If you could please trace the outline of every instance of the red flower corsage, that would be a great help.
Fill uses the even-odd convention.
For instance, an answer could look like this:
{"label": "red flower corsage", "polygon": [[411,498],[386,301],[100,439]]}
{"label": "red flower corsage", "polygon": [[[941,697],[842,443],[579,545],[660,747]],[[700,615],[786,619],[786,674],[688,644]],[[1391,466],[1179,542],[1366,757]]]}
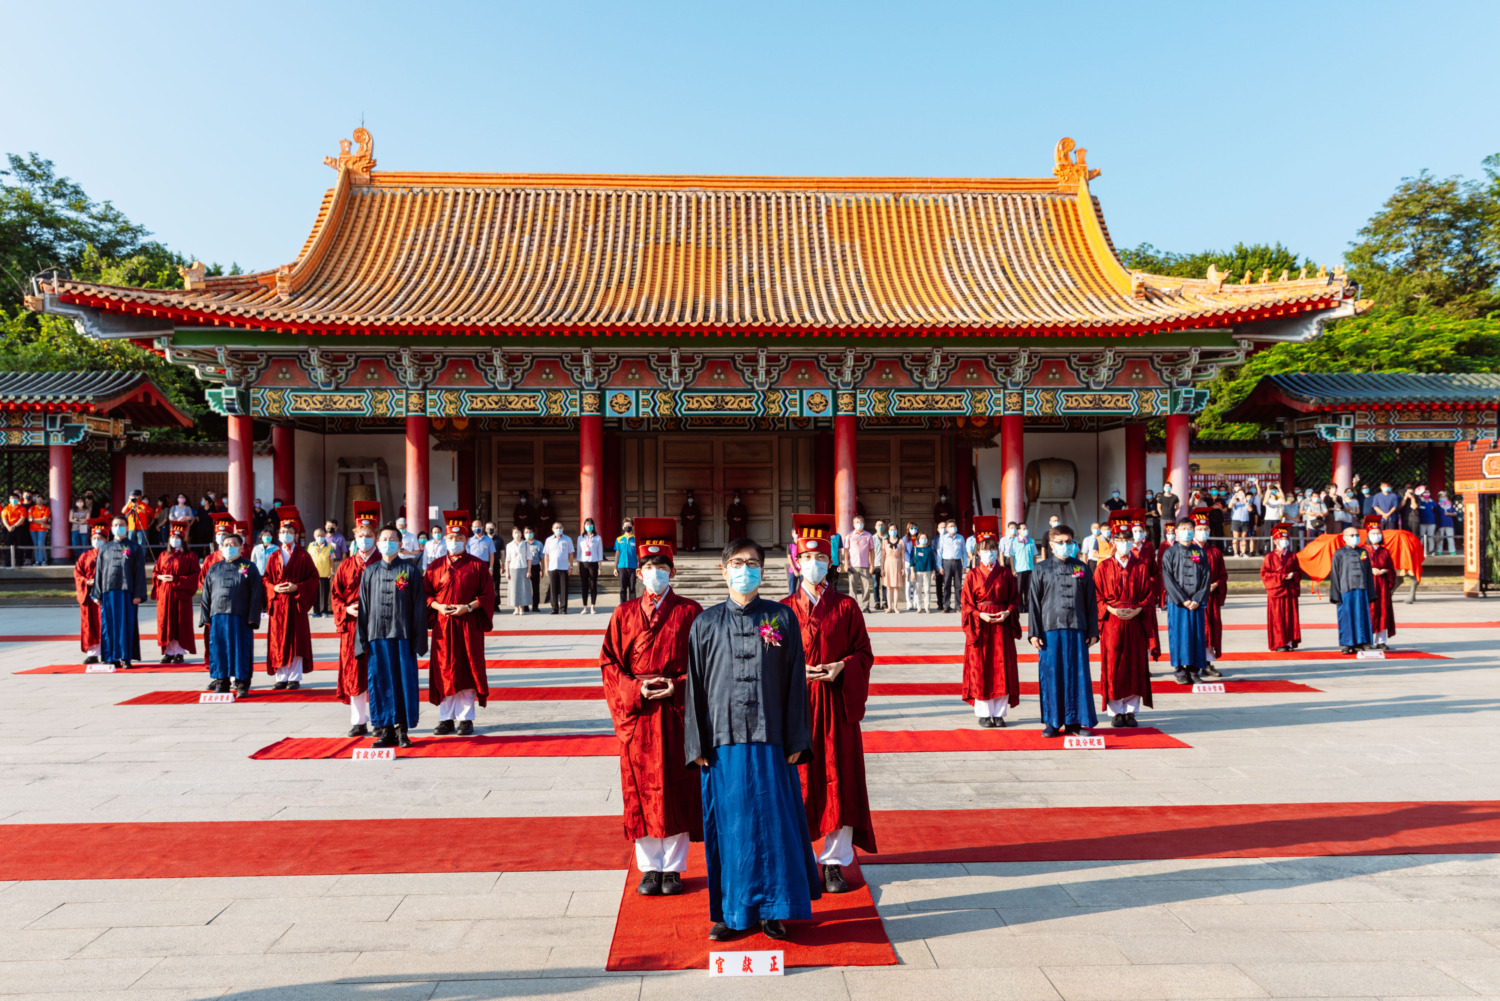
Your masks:
{"label": "red flower corsage", "polygon": [[758,631],[761,638],[766,646],[780,646],[782,637],[773,620],[767,620],[760,623]]}
{"label": "red flower corsage", "polygon": [[1085,575],[1083,568],[1075,568],[1071,575],[1074,578],[1081,578]]}
{"label": "red flower corsage", "polygon": [[404,570],[395,578],[395,585],[398,590],[402,590],[407,589],[409,572]]}

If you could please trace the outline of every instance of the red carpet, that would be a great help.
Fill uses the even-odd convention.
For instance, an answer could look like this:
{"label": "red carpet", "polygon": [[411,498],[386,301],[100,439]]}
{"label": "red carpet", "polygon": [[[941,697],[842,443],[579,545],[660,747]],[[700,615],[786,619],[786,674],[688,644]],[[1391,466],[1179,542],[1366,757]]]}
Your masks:
{"label": "red carpet", "polygon": [[[566,817],[0,825],[0,880],[35,880],[592,869],[625,869],[632,858],[618,816]],[[893,863],[1166,859],[1171,858],[1352,856],[1398,854],[1484,854],[1500,852],[1500,801],[1321,803],[875,812],[873,819],[883,853],[865,858],[866,864]]]}
{"label": "red carpet", "polygon": [[675,970],[707,970],[709,952],[783,950],[786,967],[894,965],[898,962],[857,862],[843,871],[852,890],[839,895],[826,894],[812,904],[813,920],[788,922],[789,939],[778,943],[757,933],[726,943],[712,943],[706,938],[710,927],[706,873],[702,844],[693,844],[690,850],[687,873],[683,875],[684,894],[674,897],[643,897],[635,892],[640,875],[633,870],[627,873],[606,969],[610,971]]}
{"label": "red carpet", "polygon": [[[413,736],[413,747],[395,749],[397,758],[617,756],[620,742],[613,734],[587,735],[488,735],[448,738]],[[866,753],[911,753],[989,751],[1064,751],[1062,738],[1044,738],[1039,729],[983,730],[976,728],[959,730],[901,731],[868,731],[863,734]],[[254,760],[308,760],[349,758],[353,749],[372,746],[373,738],[296,738],[288,736],[249,755]],[[1106,749],[1189,748],[1188,744],[1150,727],[1116,730],[1105,727],[1094,732],[1105,739]]]}

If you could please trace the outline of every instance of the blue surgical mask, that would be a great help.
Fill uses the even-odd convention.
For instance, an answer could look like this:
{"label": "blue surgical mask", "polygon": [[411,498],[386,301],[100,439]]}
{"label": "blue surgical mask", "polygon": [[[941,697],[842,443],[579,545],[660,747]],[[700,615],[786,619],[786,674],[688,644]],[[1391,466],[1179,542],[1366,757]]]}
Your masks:
{"label": "blue surgical mask", "polygon": [[283,544],[288,545],[295,543],[296,539],[296,533],[289,531],[284,531],[280,533],[280,539]]}
{"label": "blue surgical mask", "polygon": [[453,538],[445,538],[444,543],[446,551],[451,555],[454,555],[464,551],[465,545],[463,539]]}
{"label": "blue surgical mask", "polygon": [[237,546],[224,546],[221,550],[225,561],[233,562],[239,558],[241,551],[241,547]]}
{"label": "blue surgical mask", "polygon": [[756,591],[760,585],[762,571],[760,567],[745,566],[736,568],[730,568],[728,572],[728,579],[731,590],[740,595],[748,595]]}
{"label": "blue surgical mask", "polygon": [[648,567],[641,570],[641,577],[646,588],[651,594],[659,596],[667,590],[670,582],[670,569],[663,567]]}
{"label": "blue surgical mask", "polygon": [[395,540],[383,540],[378,543],[380,553],[384,556],[395,556],[399,551],[399,542]]}
{"label": "blue surgical mask", "polygon": [[127,528],[123,525],[114,525],[112,528],[112,534],[117,539],[122,539],[126,537],[127,533]]}
{"label": "blue surgical mask", "polygon": [[534,538],[534,533],[528,530],[524,534],[525,539],[530,540]]}
{"label": "blue surgical mask", "polygon": [[1079,543],[1072,541],[1066,544],[1066,558],[1073,559],[1078,556],[1079,548]]}
{"label": "blue surgical mask", "polygon": [[1195,531],[1195,541],[1202,543],[1206,543],[1209,538],[1209,532],[1205,529],[1200,529]]}
{"label": "blue surgical mask", "polygon": [[106,540],[100,536],[94,536],[91,540],[91,544],[94,549],[101,549],[104,545]]}
{"label": "blue surgical mask", "polygon": [[375,548],[375,539],[371,536],[363,535],[356,538],[356,546],[360,552],[368,552]]}
{"label": "blue surgical mask", "polygon": [[829,564],[818,560],[809,560],[800,564],[804,580],[814,585],[821,584],[827,576]]}

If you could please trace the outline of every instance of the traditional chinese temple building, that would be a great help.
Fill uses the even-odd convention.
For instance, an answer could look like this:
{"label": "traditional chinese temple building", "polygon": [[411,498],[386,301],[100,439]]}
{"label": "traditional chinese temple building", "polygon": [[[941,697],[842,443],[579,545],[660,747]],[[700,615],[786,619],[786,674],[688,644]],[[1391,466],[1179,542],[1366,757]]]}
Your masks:
{"label": "traditional chinese temple building", "polygon": [[[1187,482],[1191,418],[1207,401],[1202,382],[1267,342],[1316,338],[1325,320],[1353,313],[1355,287],[1340,274],[1163,277],[1129,271],[1119,262],[1090,184],[1098,175],[1069,138],[1058,143],[1049,175],[1033,178],[846,178],[377,172],[370,134],[361,128],[328,163],[338,174],[292,262],[262,273],[212,278],[186,268],[182,290],[122,288],[57,279],[39,283],[31,307],[69,316],[89,335],[146,343],[214,385],[209,398],[230,419],[230,508],[245,518],[253,493],[289,495],[303,512],[340,512],[356,479],[390,507],[470,506],[506,521],[519,492],[545,489],[570,527],[593,515],[608,536],[621,515],[676,515],[690,489],[703,511],[703,545],[725,542],[724,508],[738,490],[750,510],[752,534],[767,542],[787,536],[792,511],[834,508],[845,531],[858,503],[870,516],[929,522],[942,486],[965,515],[997,505],[1008,520],[1070,491],[1084,522],[1113,487],[1138,497],[1145,486],[1144,421],[1166,417],[1170,477]],[[254,421],[271,424],[276,469],[273,489],[251,486]]]}

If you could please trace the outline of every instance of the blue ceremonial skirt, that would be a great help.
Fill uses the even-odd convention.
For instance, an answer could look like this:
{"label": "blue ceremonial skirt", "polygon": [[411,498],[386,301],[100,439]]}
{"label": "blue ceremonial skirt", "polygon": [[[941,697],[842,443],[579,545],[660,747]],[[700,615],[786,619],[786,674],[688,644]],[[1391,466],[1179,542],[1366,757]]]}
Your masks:
{"label": "blue ceremonial skirt", "polygon": [[254,668],[253,632],[242,618],[236,615],[221,613],[211,617],[208,637],[210,677],[216,680],[226,680],[232,677],[238,681],[247,682],[251,679]]}
{"label": "blue ceremonial skirt", "polygon": [[811,900],[821,897],[821,878],[811,846],[797,768],[787,764],[782,745],[763,743],[721,745],[715,748],[711,765],[701,770],[703,821],[711,919],[738,930],[753,929],[763,920],[803,920],[811,918]]}
{"label": "blue ceremonial skirt", "polygon": [[379,727],[402,725],[412,728],[418,724],[420,692],[417,661],[407,640],[382,639],[369,641],[368,672],[368,693],[371,725]]}
{"label": "blue ceremonial skirt", "polygon": [[1174,602],[1168,602],[1169,653],[1171,666],[1194,672],[1201,671],[1207,664],[1206,610],[1202,607],[1192,611]]}
{"label": "blue ceremonial skirt", "polygon": [[1365,645],[1372,643],[1373,633],[1367,594],[1364,588],[1342,592],[1340,604],[1336,608],[1339,643],[1341,647]]}
{"label": "blue ceremonial skirt", "polygon": [[101,661],[107,663],[141,660],[141,653],[137,615],[137,609],[128,590],[103,591],[100,599]]}
{"label": "blue ceremonial skirt", "polygon": [[1092,729],[1097,722],[1093,701],[1089,659],[1089,646],[1081,630],[1063,629],[1044,632],[1044,647],[1039,652],[1038,668],[1041,714],[1043,724],[1058,728],[1068,725],[1079,725]]}

